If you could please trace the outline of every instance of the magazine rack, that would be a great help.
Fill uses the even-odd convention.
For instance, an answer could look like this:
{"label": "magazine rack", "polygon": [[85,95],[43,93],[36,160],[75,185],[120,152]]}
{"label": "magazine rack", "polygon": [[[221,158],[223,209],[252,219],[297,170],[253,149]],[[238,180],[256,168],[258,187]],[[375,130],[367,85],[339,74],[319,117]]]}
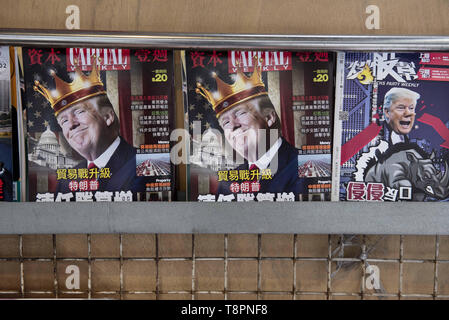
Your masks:
{"label": "magazine rack", "polygon": [[201,34],[161,33],[155,34],[141,33],[91,32],[76,30],[72,31],[34,30],[0,29],[0,45],[27,46],[33,45],[50,46],[111,47],[119,47],[140,48],[144,47],[159,48],[182,49],[194,48],[235,49],[239,48],[273,50],[277,49],[294,50],[380,50],[386,51],[413,50],[449,50],[449,36],[387,36],[343,35],[270,35],[248,34]]}
{"label": "magazine rack", "polygon": [[[434,203],[401,202],[397,203],[336,202],[232,203],[160,202],[108,203],[0,203],[0,234],[49,233],[293,233],[336,234],[349,233],[372,234],[449,234],[449,209],[444,202]],[[196,48],[234,49],[241,48],[305,50],[373,50],[392,51],[423,50],[428,51],[449,50],[449,36],[321,36],[196,34],[132,34],[97,32],[59,32],[43,30],[0,30],[0,44],[13,46],[34,45],[97,47],[150,47],[179,49]]]}

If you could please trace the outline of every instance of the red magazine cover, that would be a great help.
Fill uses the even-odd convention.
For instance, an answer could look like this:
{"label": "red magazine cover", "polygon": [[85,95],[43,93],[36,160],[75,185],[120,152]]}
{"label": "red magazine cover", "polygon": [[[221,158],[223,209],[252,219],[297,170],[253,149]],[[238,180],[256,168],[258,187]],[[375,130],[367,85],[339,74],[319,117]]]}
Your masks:
{"label": "red magazine cover", "polygon": [[139,49],[40,48],[23,48],[23,59],[25,86],[25,106],[27,117],[28,143],[28,201],[143,201],[172,199],[173,171],[170,161],[170,132],[173,125],[173,53],[167,50]]}
{"label": "red magazine cover", "polygon": [[322,201],[330,199],[331,177],[331,130],[333,103],[333,75],[334,59],[331,52],[252,51],[200,51],[192,50],[184,52],[185,109],[190,139],[189,173],[190,201]]}

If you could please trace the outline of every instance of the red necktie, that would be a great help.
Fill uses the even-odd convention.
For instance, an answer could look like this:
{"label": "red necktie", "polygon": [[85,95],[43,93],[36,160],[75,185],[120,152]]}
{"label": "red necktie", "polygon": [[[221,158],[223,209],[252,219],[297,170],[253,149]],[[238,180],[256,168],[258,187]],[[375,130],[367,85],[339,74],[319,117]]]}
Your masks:
{"label": "red necktie", "polygon": [[[249,168],[250,173],[251,175],[251,171],[254,170],[260,171],[258,166],[256,164],[252,164]],[[257,182],[258,180],[258,175],[256,175],[256,178],[250,181],[253,182]]]}
{"label": "red necktie", "polygon": [[[88,165],[89,174],[91,169],[98,169],[93,171],[95,172],[99,172],[96,170],[100,169],[94,164],[96,163],[92,162]],[[98,180],[99,177],[98,173],[95,177],[95,175],[90,179],[88,180],[94,181]]]}
{"label": "red necktie", "polygon": [[99,168],[94,164],[96,163],[92,162],[88,165],[88,169],[97,168]]}
{"label": "red necktie", "polygon": [[257,165],[256,164],[252,164],[249,168],[250,172],[252,170],[258,170],[259,169]]}

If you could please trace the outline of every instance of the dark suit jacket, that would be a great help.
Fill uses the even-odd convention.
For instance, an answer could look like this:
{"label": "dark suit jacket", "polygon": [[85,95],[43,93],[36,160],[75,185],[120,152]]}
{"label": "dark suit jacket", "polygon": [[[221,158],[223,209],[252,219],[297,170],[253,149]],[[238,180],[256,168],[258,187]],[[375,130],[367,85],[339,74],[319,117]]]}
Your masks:
{"label": "dark suit jacket", "polygon": [[[99,179],[99,187],[98,191],[132,191],[134,195],[136,192],[145,192],[145,184],[144,177],[136,177],[136,150],[130,145],[120,136],[120,144],[108,162],[105,167],[110,169],[111,177],[109,178]],[[60,192],[64,193],[71,192],[68,186],[71,180],[67,179],[59,180],[59,181],[56,193]],[[87,168],[87,159],[78,164],[75,168]]]}
{"label": "dark suit jacket", "polygon": [[[269,192],[272,193],[293,192],[295,195],[295,199],[299,200],[298,194],[305,194],[307,191],[304,178],[299,178],[298,171],[298,150],[287,142],[283,137],[282,139],[282,143],[278,151],[277,161],[278,160],[277,172],[272,177],[272,179],[263,180],[259,180],[260,184],[260,191],[258,192],[265,193]],[[232,193],[230,190],[230,184],[235,181],[220,181],[219,184],[217,193],[226,195]],[[245,161],[243,165],[239,166],[235,170],[248,170],[248,163]],[[270,163],[269,168],[273,165]],[[236,182],[244,182],[240,180]],[[276,156],[272,159],[275,160]]]}
{"label": "dark suit jacket", "polygon": [[[384,139],[388,142],[391,147],[393,144],[391,137],[393,131],[389,124],[385,121],[383,127],[383,135]],[[402,135],[404,138],[404,143],[409,143],[409,139],[408,135]]]}

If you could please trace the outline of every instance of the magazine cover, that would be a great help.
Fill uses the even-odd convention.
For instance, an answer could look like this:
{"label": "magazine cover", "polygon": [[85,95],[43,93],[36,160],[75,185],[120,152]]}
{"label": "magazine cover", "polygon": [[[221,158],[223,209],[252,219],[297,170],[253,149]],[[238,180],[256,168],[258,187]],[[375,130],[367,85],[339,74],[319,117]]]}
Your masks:
{"label": "magazine cover", "polygon": [[172,199],[173,172],[169,156],[170,148],[169,138],[173,120],[173,55],[171,51],[146,49],[35,48],[22,48],[26,98],[24,105],[27,115],[28,143],[28,200],[33,201],[155,201]]}
{"label": "magazine cover", "polygon": [[333,168],[334,186],[332,200],[353,201],[447,201],[449,194],[449,175],[447,162],[449,161],[449,111],[447,104],[449,97],[449,53],[381,53],[358,53],[339,53],[337,59],[337,83],[335,120],[335,143]]}
{"label": "magazine cover", "polygon": [[13,144],[13,159],[14,163],[13,168],[13,178],[16,185],[15,189],[17,196],[17,201],[26,201],[27,187],[27,158],[26,117],[26,113],[23,108],[23,101],[25,101],[25,91],[22,54],[22,47],[10,47],[11,68],[14,68],[14,75],[11,70],[11,89],[13,125],[13,139],[17,142]]}
{"label": "magazine cover", "polygon": [[11,90],[10,83],[11,77],[10,56],[9,47],[5,46],[0,46],[0,201],[14,201],[13,166],[13,124],[11,102]]}
{"label": "magazine cover", "polygon": [[334,58],[330,52],[249,51],[192,51],[183,51],[185,109],[190,141],[189,168],[188,172],[190,200],[211,202],[248,201],[317,201],[330,200],[331,178],[331,146],[332,134]]}

